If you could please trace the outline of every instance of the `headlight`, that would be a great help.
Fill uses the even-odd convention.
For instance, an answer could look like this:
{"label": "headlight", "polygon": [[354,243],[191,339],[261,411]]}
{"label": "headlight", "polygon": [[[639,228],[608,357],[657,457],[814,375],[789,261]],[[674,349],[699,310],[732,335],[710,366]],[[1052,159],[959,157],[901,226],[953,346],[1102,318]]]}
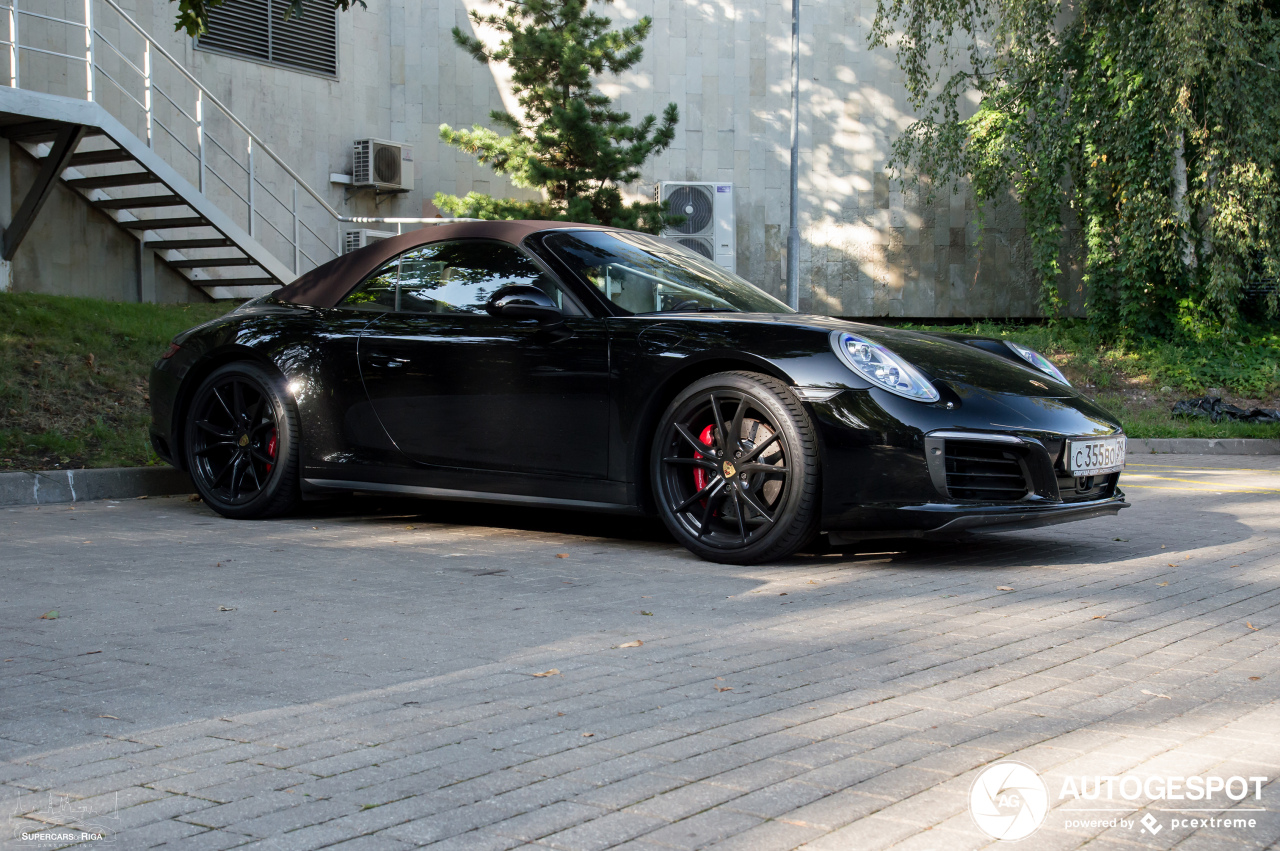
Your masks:
{"label": "headlight", "polygon": [[929,381],[913,366],[884,346],[849,333],[835,331],[831,336],[833,346],[836,352],[849,367],[872,384],[909,399],[925,402],[935,402],[941,397]]}
{"label": "headlight", "polygon": [[1069,382],[1058,368],[1044,356],[1033,350],[1017,343],[1005,340],[1005,344],[1022,359],[1037,369],[1053,377],[1064,385],[1071,386]]}

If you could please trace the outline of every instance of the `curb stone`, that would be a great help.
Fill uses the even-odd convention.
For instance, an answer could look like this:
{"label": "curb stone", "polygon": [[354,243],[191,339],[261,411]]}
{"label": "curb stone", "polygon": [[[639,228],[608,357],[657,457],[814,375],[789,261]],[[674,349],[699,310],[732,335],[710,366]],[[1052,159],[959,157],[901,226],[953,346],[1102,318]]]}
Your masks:
{"label": "curb stone", "polygon": [[187,473],[172,467],[153,467],[62,470],[35,472],[12,472],[0,473],[0,506],[39,505],[76,502],[104,499],[116,499],[190,493],[194,491]]}
{"label": "curb stone", "polygon": [[1127,442],[1127,456],[1150,454],[1225,455],[1280,455],[1280,439],[1245,439],[1241,438],[1221,439],[1176,438],[1166,439],[1138,439],[1130,438]]}

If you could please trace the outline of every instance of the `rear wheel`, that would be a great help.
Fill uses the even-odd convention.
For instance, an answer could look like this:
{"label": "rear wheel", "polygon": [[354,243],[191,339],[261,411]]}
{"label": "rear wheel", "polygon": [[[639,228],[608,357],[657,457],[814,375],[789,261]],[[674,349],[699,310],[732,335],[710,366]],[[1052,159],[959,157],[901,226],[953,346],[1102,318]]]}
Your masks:
{"label": "rear wheel", "polygon": [[198,493],[210,507],[229,518],[263,518],[284,514],[295,506],[299,498],[297,415],[283,388],[283,380],[255,363],[237,362],[218,368],[201,383],[190,406],[185,433],[187,466]]}
{"label": "rear wheel", "polygon": [[651,476],[660,514],[672,534],[695,554],[718,563],[751,564],[788,557],[809,542],[817,531],[819,470],[815,432],[803,407],[784,384],[768,376],[744,372],[713,374],[694,383],[676,397],[663,415],[657,431],[651,459]]}

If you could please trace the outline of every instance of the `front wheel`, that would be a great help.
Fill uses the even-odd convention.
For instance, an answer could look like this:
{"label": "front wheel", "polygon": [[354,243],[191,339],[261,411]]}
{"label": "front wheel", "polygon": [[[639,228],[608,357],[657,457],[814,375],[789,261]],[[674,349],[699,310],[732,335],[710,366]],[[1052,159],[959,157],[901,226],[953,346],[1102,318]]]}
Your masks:
{"label": "front wheel", "polygon": [[187,467],[198,493],[209,506],[222,515],[233,518],[264,518],[287,513],[299,499],[297,416],[291,401],[285,394],[282,379],[253,362],[235,362],[218,368],[200,384],[189,409],[185,433]]}
{"label": "front wheel", "polygon": [[750,564],[785,558],[811,541],[817,530],[819,469],[816,433],[802,405],[784,384],[766,375],[744,372],[727,372],[708,376],[690,385],[673,400],[659,422],[651,457],[651,480],[663,523],[682,544],[702,558],[721,563]]}

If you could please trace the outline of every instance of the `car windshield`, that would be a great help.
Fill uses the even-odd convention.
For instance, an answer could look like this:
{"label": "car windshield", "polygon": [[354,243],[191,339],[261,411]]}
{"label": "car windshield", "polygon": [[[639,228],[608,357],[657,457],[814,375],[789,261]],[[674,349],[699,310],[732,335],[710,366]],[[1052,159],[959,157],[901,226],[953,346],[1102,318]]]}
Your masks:
{"label": "car windshield", "polygon": [[683,247],[648,235],[625,232],[584,231],[559,231],[547,237],[544,242],[562,260],[615,305],[633,314],[687,311],[793,313],[786,305],[746,281]]}

